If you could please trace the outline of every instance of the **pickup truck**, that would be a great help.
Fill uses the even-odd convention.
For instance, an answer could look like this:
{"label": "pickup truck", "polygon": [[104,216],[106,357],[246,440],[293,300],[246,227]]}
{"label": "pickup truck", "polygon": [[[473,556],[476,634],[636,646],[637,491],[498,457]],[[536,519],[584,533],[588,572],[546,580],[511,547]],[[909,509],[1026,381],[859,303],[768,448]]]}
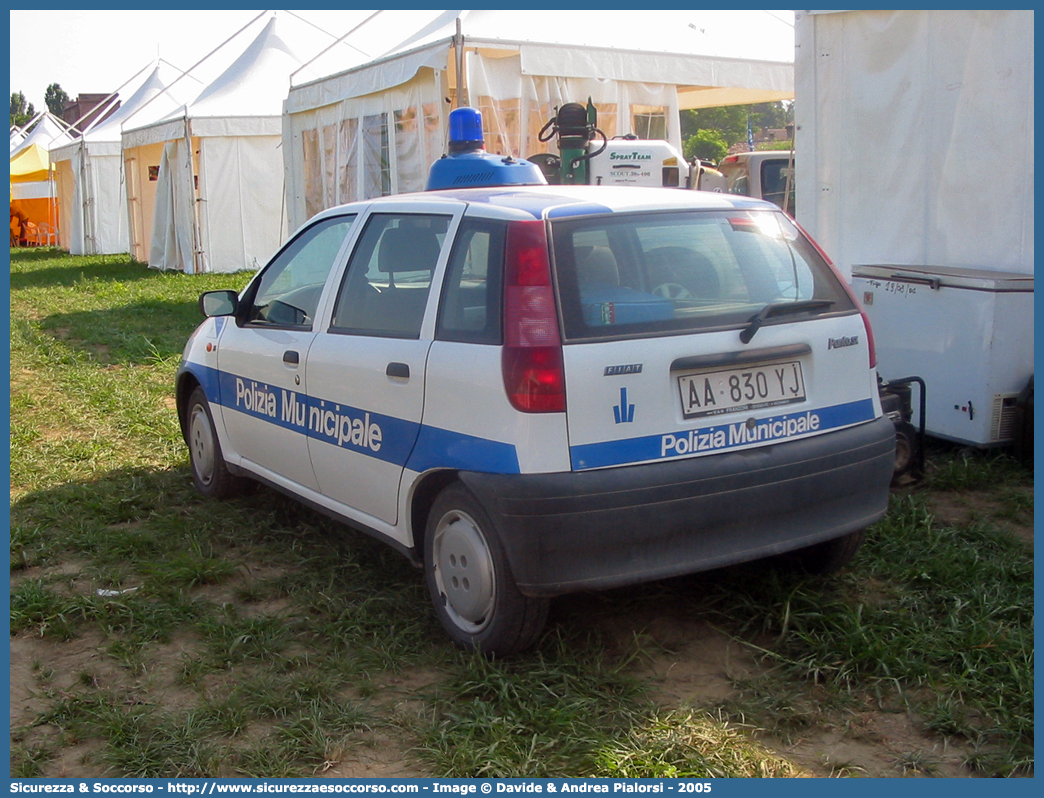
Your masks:
{"label": "pickup truck", "polygon": [[[793,217],[796,215],[795,208],[794,160],[793,151],[769,151],[743,152],[726,156],[718,165],[718,170],[725,176],[727,193],[735,194],[768,200],[780,207]],[[785,205],[783,199],[789,194]]]}

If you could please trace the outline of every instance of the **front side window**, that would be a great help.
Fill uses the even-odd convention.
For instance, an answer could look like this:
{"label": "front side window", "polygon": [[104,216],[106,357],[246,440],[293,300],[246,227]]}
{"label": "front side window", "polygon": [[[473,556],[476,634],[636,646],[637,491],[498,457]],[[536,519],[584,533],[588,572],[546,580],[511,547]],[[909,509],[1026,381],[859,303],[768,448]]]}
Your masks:
{"label": "front side window", "polygon": [[430,289],[432,277],[450,222],[450,216],[422,214],[373,214],[368,220],[352,255],[336,301],[331,330],[336,332],[387,337],[418,338]]}
{"label": "front side window", "polygon": [[323,287],[342,244],[356,217],[349,215],[325,219],[306,229],[292,241],[268,264],[257,282],[250,299],[246,323],[311,328]]}
{"label": "front side window", "polygon": [[552,224],[554,256],[566,334],[569,339],[587,339],[662,332],[683,332],[740,325],[768,305],[809,300],[824,300],[809,312],[846,312],[853,309],[850,298],[830,268],[788,218],[780,212],[730,211],[634,214],[558,221]]}

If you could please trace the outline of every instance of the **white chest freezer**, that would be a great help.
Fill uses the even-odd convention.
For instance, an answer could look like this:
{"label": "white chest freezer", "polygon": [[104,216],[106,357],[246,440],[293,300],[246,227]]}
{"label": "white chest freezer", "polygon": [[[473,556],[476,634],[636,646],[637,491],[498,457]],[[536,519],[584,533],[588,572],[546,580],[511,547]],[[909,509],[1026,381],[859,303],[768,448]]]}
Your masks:
{"label": "white chest freezer", "polygon": [[857,265],[852,268],[852,284],[870,319],[876,345],[879,374],[887,381],[910,376],[921,376],[927,385],[925,420],[927,434],[979,447],[1011,442],[1015,436],[1016,400],[1033,375],[1033,275],[975,269],[900,265]]}

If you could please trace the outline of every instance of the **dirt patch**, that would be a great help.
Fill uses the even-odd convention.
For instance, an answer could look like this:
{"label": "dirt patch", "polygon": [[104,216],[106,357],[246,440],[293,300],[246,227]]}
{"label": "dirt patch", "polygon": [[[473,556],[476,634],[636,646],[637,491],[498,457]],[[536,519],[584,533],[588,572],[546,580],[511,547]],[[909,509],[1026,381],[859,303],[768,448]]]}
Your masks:
{"label": "dirt patch", "polygon": [[[968,777],[976,774],[963,765],[971,750],[921,733],[915,720],[904,713],[883,711],[849,715],[828,712],[814,727],[786,742],[755,728],[752,733],[757,740],[787,760],[822,777],[850,776],[889,777],[927,776]],[[672,650],[652,656],[639,674],[652,682],[650,695],[656,703],[667,707],[688,706],[712,709],[742,696],[738,684],[763,672],[766,666],[758,662],[751,649],[704,623],[661,619],[655,627],[647,630],[662,642],[672,642]]]}
{"label": "dirt patch", "polygon": [[987,521],[1008,532],[1032,549],[1034,544],[1033,515],[1032,509],[1033,487],[1011,487],[1006,490],[1005,498],[998,499],[996,494],[981,491],[935,492],[929,494],[928,502],[929,510],[939,524],[958,526],[979,523]]}
{"label": "dirt patch", "polygon": [[734,641],[705,622],[660,616],[644,630],[644,634],[654,641],[659,651],[650,655],[638,673],[639,677],[650,681],[650,696],[656,703],[666,706],[707,706],[723,702],[735,694],[735,681],[749,677],[757,671],[757,666],[749,648]]}
{"label": "dirt patch", "polygon": [[17,634],[10,639],[11,728],[22,727],[34,723],[40,713],[50,706],[52,695],[69,695],[84,675],[111,670],[111,661],[103,652],[104,636],[98,632],[89,631],[75,640],[62,642]]}
{"label": "dirt patch", "polygon": [[341,752],[336,752],[332,759],[316,772],[316,776],[327,778],[424,778],[432,776],[415,764],[415,758],[401,740],[381,732],[369,732],[352,739]]}
{"label": "dirt patch", "polygon": [[854,776],[879,778],[896,777],[972,777],[977,774],[963,764],[971,752],[968,747],[954,744],[946,740],[926,736],[918,730],[916,719],[901,712],[866,712],[829,723],[826,728],[817,729],[787,744],[767,734],[758,735],[762,742],[792,762],[803,765],[818,775],[827,777]]}

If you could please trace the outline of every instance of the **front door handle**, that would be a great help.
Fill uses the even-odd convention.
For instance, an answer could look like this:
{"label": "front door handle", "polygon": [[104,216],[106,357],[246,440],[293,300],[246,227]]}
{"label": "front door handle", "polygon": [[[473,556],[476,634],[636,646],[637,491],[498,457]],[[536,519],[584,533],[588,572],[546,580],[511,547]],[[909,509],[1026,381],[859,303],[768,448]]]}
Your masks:
{"label": "front door handle", "polygon": [[288,350],[283,353],[283,362],[287,364],[298,365],[300,359],[298,351]]}
{"label": "front door handle", "polygon": [[405,379],[409,379],[410,375],[410,370],[408,364],[397,362],[392,362],[387,365],[386,372],[386,376]]}

